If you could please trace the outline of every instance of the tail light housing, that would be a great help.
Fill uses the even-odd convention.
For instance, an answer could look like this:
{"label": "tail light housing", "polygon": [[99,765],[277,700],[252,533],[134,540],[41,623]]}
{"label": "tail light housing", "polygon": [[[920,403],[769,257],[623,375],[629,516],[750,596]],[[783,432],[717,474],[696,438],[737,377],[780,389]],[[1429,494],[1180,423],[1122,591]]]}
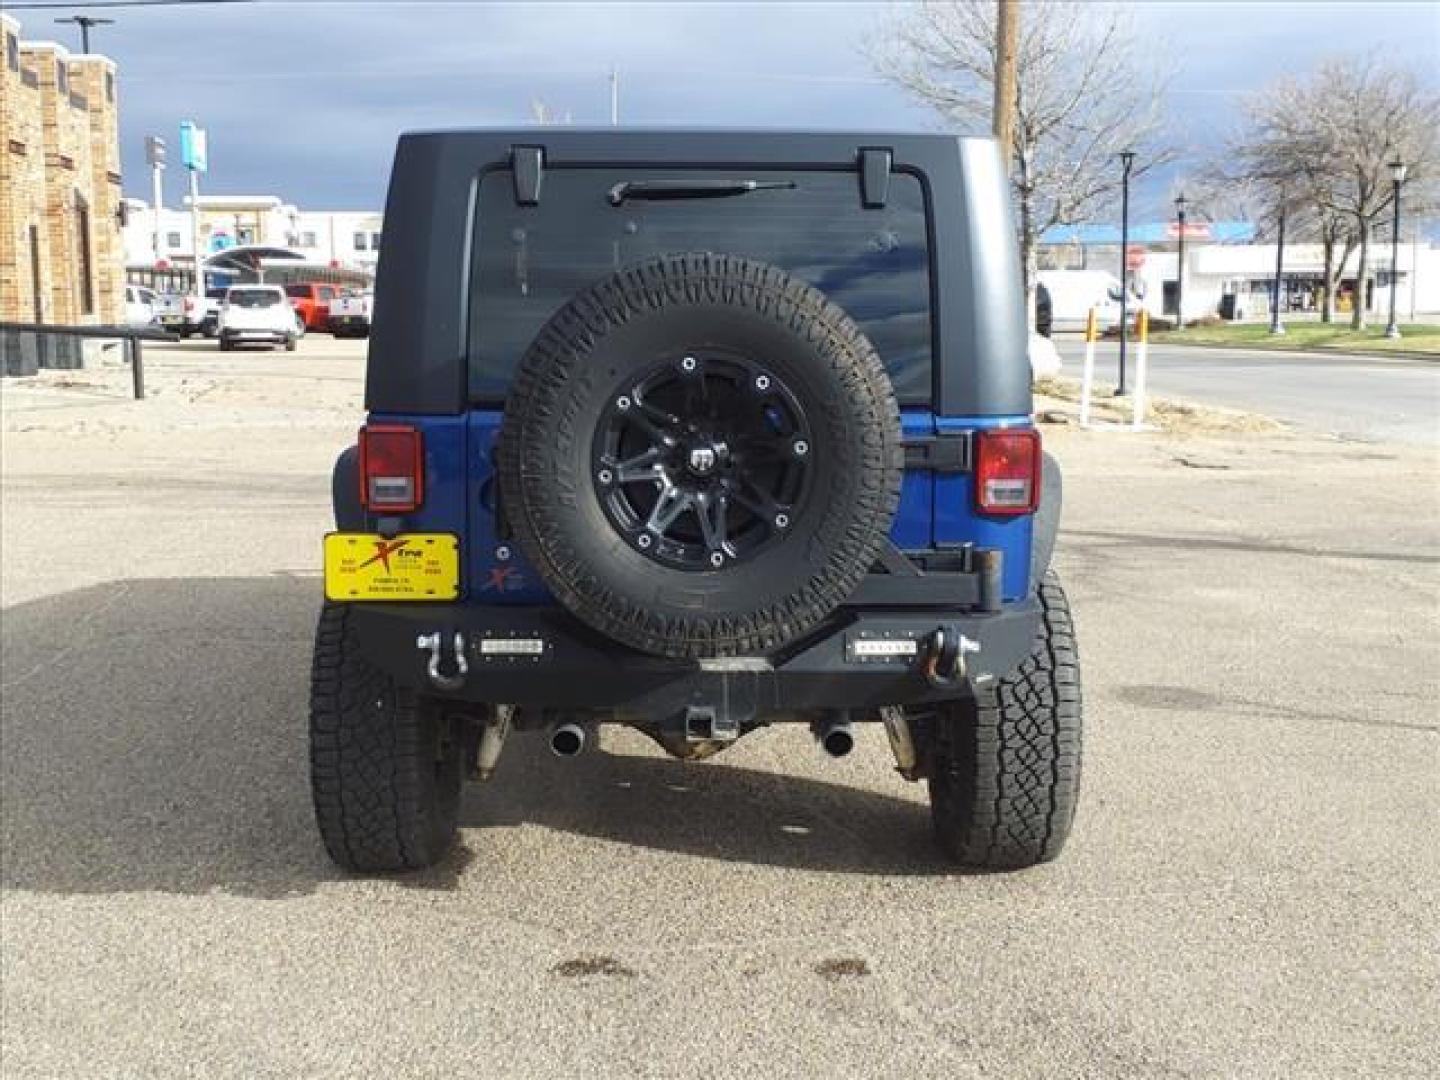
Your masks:
{"label": "tail light housing", "polygon": [[980,512],[992,515],[1020,515],[1033,513],[1039,504],[1042,456],[1040,434],[1032,429],[991,429],[978,432],[975,438],[974,487],[976,505]]}
{"label": "tail light housing", "polygon": [[424,493],[423,440],[420,430],[408,425],[369,424],[359,431],[359,451],[362,507],[374,513],[401,513],[413,511],[421,505]]}

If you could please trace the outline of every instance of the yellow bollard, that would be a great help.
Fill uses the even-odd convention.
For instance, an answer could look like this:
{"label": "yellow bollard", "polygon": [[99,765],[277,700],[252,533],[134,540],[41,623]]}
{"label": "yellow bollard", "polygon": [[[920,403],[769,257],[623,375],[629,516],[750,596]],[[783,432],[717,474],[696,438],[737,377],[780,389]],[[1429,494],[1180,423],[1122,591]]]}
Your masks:
{"label": "yellow bollard", "polygon": [[1085,350],[1083,364],[1079,422],[1081,427],[1088,427],[1090,423],[1090,408],[1093,389],[1095,354],[1095,345],[1098,335],[1097,309],[1092,306],[1087,315],[1085,334]]}

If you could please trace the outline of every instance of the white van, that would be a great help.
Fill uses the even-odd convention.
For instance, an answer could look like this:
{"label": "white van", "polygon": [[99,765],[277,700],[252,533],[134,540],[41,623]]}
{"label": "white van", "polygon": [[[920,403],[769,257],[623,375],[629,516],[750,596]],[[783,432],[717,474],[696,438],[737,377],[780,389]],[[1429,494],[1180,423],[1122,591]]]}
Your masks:
{"label": "white van", "polygon": [[[1050,331],[1083,330],[1091,307],[1096,309],[1099,328],[1103,330],[1119,325],[1120,318],[1121,282],[1115,275],[1105,271],[1068,270],[1064,271],[1042,271],[1037,276],[1039,284],[1048,292],[1050,304]],[[1132,310],[1136,310],[1141,302],[1132,290],[1129,305]]]}

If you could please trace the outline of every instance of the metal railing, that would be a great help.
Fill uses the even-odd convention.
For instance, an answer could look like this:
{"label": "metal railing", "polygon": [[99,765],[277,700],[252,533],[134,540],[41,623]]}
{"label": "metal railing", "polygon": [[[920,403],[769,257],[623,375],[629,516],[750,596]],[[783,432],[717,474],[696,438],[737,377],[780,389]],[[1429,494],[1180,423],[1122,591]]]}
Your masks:
{"label": "metal railing", "polygon": [[[3,372],[7,375],[23,373],[20,365],[11,363],[12,356],[24,356],[22,336],[31,335],[36,338],[37,354],[40,339],[45,336],[78,339],[122,340],[132,371],[133,395],[136,400],[143,400],[145,396],[143,361],[143,341],[175,342],[180,340],[177,335],[157,327],[111,326],[98,325],[72,326],[37,323],[0,322],[0,352],[5,360]],[[36,363],[36,367],[71,366]]]}

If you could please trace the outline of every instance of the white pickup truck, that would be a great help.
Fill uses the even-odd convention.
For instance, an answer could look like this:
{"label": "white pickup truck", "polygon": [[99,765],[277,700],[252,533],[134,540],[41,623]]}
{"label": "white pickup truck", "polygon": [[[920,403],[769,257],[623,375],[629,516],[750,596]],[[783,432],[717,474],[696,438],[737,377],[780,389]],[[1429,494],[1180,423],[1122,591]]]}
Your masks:
{"label": "white pickup truck", "polygon": [[326,327],[334,337],[369,337],[373,304],[373,291],[360,293],[351,293],[333,300],[329,303]]}
{"label": "white pickup truck", "polygon": [[190,294],[171,293],[159,296],[153,305],[156,318],[167,329],[185,338],[200,333],[212,338],[216,336],[219,311],[227,291],[223,288],[208,289],[202,299]]}

